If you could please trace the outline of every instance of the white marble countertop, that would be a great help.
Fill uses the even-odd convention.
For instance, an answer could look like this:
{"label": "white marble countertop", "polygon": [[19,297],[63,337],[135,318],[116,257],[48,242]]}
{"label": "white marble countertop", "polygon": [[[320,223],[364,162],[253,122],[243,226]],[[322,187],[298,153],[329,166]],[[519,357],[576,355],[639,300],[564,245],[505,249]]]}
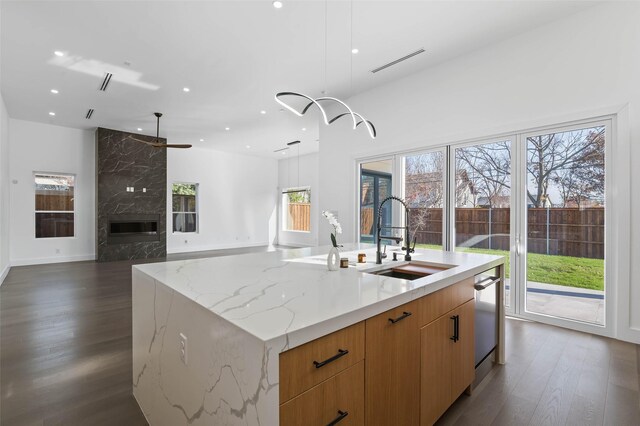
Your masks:
{"label": "white marble countertop", "polygon": [[[376,275],[362,272],[376,267],[375,262],[375,247],[369,244],[344,246],[340,256],[350,258],[350,268],[331,272],[327,270],[326,261],[329,246],[220,257],[136,265],[135,268],[259,339],[283,351],[302,344],[438,290],[503,263],[505,258],[499,256],[418,249],[412,256],[414,261],[453,265],[450,269],[413,281]],[[358,253],[367,253],[367,263],[355,265]],[[391,261],[391,252],[383,264],[390,266],[404,263]],[[398,259],[404,259],[401,252]]]}

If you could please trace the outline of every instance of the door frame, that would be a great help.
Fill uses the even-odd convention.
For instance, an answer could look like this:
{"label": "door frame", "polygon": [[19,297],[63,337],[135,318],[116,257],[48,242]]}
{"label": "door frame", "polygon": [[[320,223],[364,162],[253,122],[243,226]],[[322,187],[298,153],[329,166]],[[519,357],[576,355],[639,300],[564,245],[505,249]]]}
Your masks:
{"label": "door frame", "polygon": [[[614,336],[613,328],[616,296],[616,286],[614,282],[612,260],[618,250],[616,246],[610,239],[614,229],[611,218],[611,207],[616,202],[612,192],[614,178],[611,166],[613,158],[613,146],[615,142],[616,116],[609,116],[580,120],[562,124],[545,126],[517,133],[517,143],[514,152],[517,163],[517,200],[515,208],[516,226],[514,234],[515,261],[512,265],[511,276],[514,277],[514,266],[517,273],[515,283],[510,290],[515,298],[514,310],[509,314],[515,317],[589,333],[607,336]],[[605,308],[604,325],[563,318],[532,312],[526,311],[527,267],[527,187],[527,138],[542,134],[557,133],[588,128],[598,126],[605,126],[605,205],[604,258],[605,272],[604,276],[605,284]]]}

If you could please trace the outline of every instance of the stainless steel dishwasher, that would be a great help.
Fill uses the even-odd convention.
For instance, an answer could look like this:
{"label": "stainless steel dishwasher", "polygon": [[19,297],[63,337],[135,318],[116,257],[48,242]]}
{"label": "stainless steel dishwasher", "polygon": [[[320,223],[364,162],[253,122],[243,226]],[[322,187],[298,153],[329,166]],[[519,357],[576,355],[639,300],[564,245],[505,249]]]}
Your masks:
{"label": "stainless steel dishwasher", "polygon": [[475,276],[475,281],[474,285],[475,291],[475,363],[476,369],[493,352],[497,345],[497,299],[498,285],[500,278],[496,267]]}

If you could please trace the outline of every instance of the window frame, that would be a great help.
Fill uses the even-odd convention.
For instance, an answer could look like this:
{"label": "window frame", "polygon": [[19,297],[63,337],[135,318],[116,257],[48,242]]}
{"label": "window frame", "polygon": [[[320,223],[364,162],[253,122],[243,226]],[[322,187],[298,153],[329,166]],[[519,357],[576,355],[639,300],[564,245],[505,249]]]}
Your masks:
{"label": "window frame", "polygon": [[[172,234],[199,234],[200,229],[199,224],[199,217],[200,219],[199,209],[200,205],[199,200],[200,192],[199,187],[199,183],[195,182],[175,181],[171,185],[171,218]],[[195,212],[181,211],[173,211],[173,197],[174,193],[173,190],[175,184],[190,185],[195,185]],[[175,231],[175,223],[174,214],[186,214],[195,215],[195,231]]]}
{"label": "window frame", "polygon": [[[629,277],[625,270],[630,260],[628,256],[628,235],[616,228],[614,222],[629,224],[630,187],[626,165],[619,164],[620,159],[628,158],[630,142],[622,132],[628,130],[628,121],[625,115],[628,111],[605,108],[589,114],[581,114],[571,117],[559,117],[524,125],[491,135],[441,142],[424,148],[402,149],[375,157],[355,157],[353,162],[357,189],[354,205],[358,213],[360,198],[360,165],[376,158],[394,158],[437,149],[446,149],[448,154],[447,187],[448,194],[455,185],[455,149],[467,146],[497,142],[510,139],[512,143],[511,175],[513,191],[511,195],[511,278],[524,279],[519,275],[527,273],[520,263],[525,261],[514,259],[514,252],[527,254],[521,236],[526,216],[526,206],[520,206],[520,199],[526,199],[526,179],[518,175],[526,172],[526,138],[541,132],[560,132],[600,125],[606,125],[605,168],[605,214],[608,218],[605,222],[605,285],[606,293],[604,326],[522,312],[523,298],[514,288],[510,293],[510,316],[568,328],[597,335],[612,337],[616,335],[614,328],[621,323],[619,319],[621,315],[629,315],[630,310],[615,303],[619,295],[629,297],[629,290],[619,286],[619,281]],[[451,250],[455,245],[455,197],[448,197],[446,206],[448,227],[445,231],[448,247],[444,251]],[[355,214],[355,238],[359,240],[359,214]]]}
{"label": "window frame", "polygon": [[[362,243],[371,243],[375,244],[376,234],[376,225],[378,221],[378,211],[381,199],[379,195],[380,191],[380,179],[387,179],[390,181],[389,190],[392,194],[394,184],[393,173],[374,171],[362,168],[362,163],[360,169],[360,174],[359,191],[361,194],[362,188],[362,177],[367,176],[374,178],[373,207],[373,227],[372,242],[362,241],[363,235],[359,226],[357,231],[358,233],[358,241]],[[362,207],[362,195],[359,196],[360,201],[358,208],[358,217],[361,213]],[[391,220],[393,217],[393,204],[391,204]]]}
{"label": "window frame", "polygon": [[[78,195],[77,188],[77,175],[74,173],[52,172],[40,171],[34,171],[32,174],[33,190],[33,197],[34,205],[33,210],[34,214],[33,219],[34,229],[34,240],[70,239],[77,239],[76,231],[77,216],[76,207]],[[37,195],[36,190],[36,184],[35,179],[39,176],[45,177],[49,176],[68,177],[73,177],[73,211],[46,210],[37,210],[36,199]],[[73,216],[73,235],[69,236],[37,237],[37,229],[36,222],[38,213],[50,213],[67,214],[71,213]]]}
{"label": "window frame", "polygon": [[[281,217],[280,224],[282,232],[287,232],[303,234],[310,234],[312,231],[311,217],[312,203],[311,190],[311,186],[297,186],[293,187],[288,187],[284,188],[280,191],[281,199],[280,203],[281,211]],[[288,229],[287,224],[288,204],[287,195],[293,192],[309,192],[309,203],[310,207],[309,212],[309,230],[298,230]]]}

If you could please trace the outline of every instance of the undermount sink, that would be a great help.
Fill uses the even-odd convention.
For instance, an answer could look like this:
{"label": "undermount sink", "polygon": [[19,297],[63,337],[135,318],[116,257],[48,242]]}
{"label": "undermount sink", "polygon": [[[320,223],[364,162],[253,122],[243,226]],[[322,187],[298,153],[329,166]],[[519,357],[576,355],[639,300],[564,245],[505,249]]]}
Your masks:
{"label": "undermount sink", "polygon": [[420,262],[409,262],[381,269],[366,271],[362,271],[371,274],[378,275],[407,280],[416,280],[445,270],[454,267],[449,265],[436,265]]}
{"label": "undermount sink", "polygon": [[380,271],[376,272],[372,274],[402,279],[411,280],[419,279],[430,274],[423,274],[409,273],[394,269],[388,269]]}

